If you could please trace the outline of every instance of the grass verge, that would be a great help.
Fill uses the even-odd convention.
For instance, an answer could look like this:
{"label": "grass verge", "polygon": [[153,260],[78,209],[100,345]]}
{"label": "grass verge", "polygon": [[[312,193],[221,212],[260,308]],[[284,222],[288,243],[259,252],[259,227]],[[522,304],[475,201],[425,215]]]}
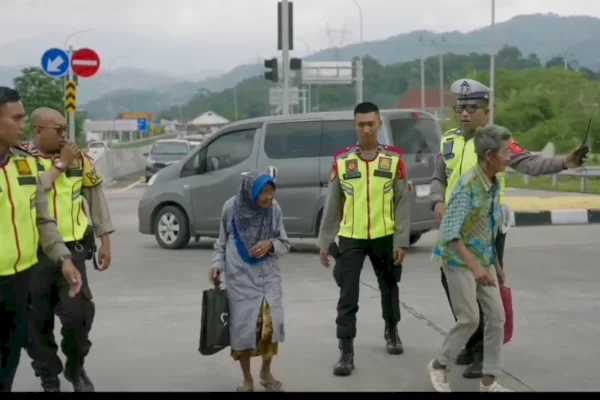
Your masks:
{"label": "grass verge", "polygon": [[[530,177],[529,182],[525,185],[523,175],[516,173],[511,173],[506,175],[506,183],[507,187],[531,190],[553,191],[581,193],[581,178],[577,177],[562,176],[558,176],[557,182],[557,186],[553,185],[552,176]],[[584,193],[593,194],[600,194],[600,178],[587,178],[587,191]]]}

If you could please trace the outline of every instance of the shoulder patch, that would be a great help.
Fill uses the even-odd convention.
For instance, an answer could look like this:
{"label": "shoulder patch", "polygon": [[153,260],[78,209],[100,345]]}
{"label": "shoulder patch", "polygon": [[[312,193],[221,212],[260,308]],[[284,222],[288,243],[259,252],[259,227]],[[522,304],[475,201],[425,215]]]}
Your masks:
{"label": "shoulder patch", "polygon": [[340,150],[335,153],[334,154],[334,159],[336,159],[340,156],[350,151],[355,146],[349,146]]}
{"label": "shoulder patch", "polygon": [[513,139],[511,139],[508,144],[508,146],[510,150],[513,154],[520,154],[526,151]]}
{"label": "shoulder patch", "polygon": [[399,180],[405,180],[406,178],[406,169],[405,164],[403,158],[400,158],[398,162],[397,169],[397,176]]}
{"label": "shoulder patch", "polygon": [[14,155],[25,156],[29,156],[34,157],[34,155],[26,148],[22,146],[15,146],[10,148],[10,153]]}
{"label": "shoulder patch", "polygon": [[94,164],[94,159],[85,152],[83,151],[81,151],[82,158],[83,157],[85,157],[90,163]]}
{"label": "shoulder patch", "polygon": [[402,148],[388,145],[384,145],[382,146],[384,150],[394,153],[399,156],[401,156],[404,154],[404,150]]}

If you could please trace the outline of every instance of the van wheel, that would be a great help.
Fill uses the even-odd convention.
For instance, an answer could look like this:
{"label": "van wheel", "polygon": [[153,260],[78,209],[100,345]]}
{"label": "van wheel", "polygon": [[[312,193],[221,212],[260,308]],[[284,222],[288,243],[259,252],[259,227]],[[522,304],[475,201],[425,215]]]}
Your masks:
{"label": "van wheel", "polygon": [[415,233],[410,235],[409,242],[410,246],[414,245],[421,237],[422,235],[422,233]]}
{"label": "van wheel", "polygon": [[173,206],[166,206],[159,211],[154,220],[154,231],[156,240],[161,247],[167,249],[180,249],[186,247],[190,240],[190,231],[188,217],[179,207]]}

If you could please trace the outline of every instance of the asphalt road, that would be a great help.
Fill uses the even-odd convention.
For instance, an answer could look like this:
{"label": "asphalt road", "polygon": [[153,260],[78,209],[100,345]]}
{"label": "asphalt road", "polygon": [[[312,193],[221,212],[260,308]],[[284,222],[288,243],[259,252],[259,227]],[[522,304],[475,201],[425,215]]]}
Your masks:
{"label": "asphalt road", "polygon": [[[205,240],[181,251],[167,251],[158,247],[153,237],[139,235],[137,231],[137,201],[143,188],[137,187],[130,190],[111,192],[109,196],[117,231],[113,236],[113,266],[107,272],[97,273],[89,268],[97,310],[91,338],[94,344],[87,362],[87,370],[99,391],[232,391],[242,382],[239,367],[231,359],[227,350],[209,357],[198,354],[201,291],[209,287],[206,277],[210,265],[212,240]],[[332,376],[332,367],[338,355],[334,324],[337,289],[329,271],[319,265],[312,240],[294,241],[296,249],[282,261],[287,337],[274,364],[274,373],[288,391],[432,391],[426,370],[426,363],[436,356],[445,331],[451,327],[452,317],[439,281],[439,268],[430,261],[430,252],[435,236],[431,233],[424,236],[407,256],[401,288],[403,318],[399,329],[405,345],[405,355],[393,356],[385,354],[381,315],[376,280],[368,263],[362,277],[355,373],[349,379]],[[600,270],[595,268],[600,252],[597,226],[561,226],[534,228],[515,228],[508,233],[506,267],[514,298],[515,318],[515,339],[505,347],[504,364],[506,375],[500,379],[516,391],[597,391],[599,348],[596,335],[600,330]],[[14,386],[17,391],[40,391],[40,386],[29,365],[30,361],[25,352]],[[461,368],[456,367],[452,383],[455,390],[474,391],[478,389],[478,381],[466,381],[459,376]],[[259,360],[254,362],[257,385]],[[63,390],[70,391],[70,386],[63,379]]]}

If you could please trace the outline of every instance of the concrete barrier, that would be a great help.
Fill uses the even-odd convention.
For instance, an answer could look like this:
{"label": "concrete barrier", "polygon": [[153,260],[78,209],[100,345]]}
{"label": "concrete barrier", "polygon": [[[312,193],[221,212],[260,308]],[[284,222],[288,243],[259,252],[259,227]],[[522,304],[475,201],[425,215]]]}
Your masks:
{"label": "concrete barrier", "polygon": [[99,174],[103,177],[105,182],[109,183],[138,172],[142,175],[146,165],[147,157],[143,155],[151,150],[151,145],[147,145],[142,147],[123,149],[108,149],[95,160],[95,164]]}

